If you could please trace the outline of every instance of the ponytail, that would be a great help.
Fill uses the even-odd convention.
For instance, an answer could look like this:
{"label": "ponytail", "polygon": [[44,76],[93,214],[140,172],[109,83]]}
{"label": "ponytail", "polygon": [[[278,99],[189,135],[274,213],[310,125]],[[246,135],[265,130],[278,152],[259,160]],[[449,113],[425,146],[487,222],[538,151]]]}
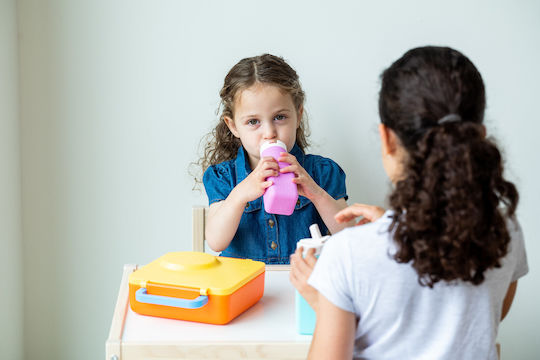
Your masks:
{"label": "ponytail", "polygon": [[[505,256],[510,238],[503,215],[513,216],[518,202],[518,194],[514,185],[504,179],[501,155],[493,141],[484,139],[482,126],[469,122],[441,124],[431,128],[419,142],[416,150],[410,151],[403,180],[399,181],[390,197],[390,205],[395,211],[391,227],[398,249],[393,257],[400,263],[410,262],[419,275],[419,282],[430,287],[440,280],[449,281],[459,279],[479,285],[484,279],[484,272],[493,267],[500,267],[500,259]],[[505,214],[501,213],[500,205],[506,205]]]}
{"label": "ponytail", "polygon": [[481,75],[469,59],[455,49],[440,47],[423,47],[410,50],[383,72],[379,101],[380,121],[396,134],[407,154],[402,175],[389,199],[391,207],[395,210],[391,227],[397,248],[394,257],[400,263],[411,263],[418,274],[420,284],[432,287],[436,282],[462,280],[476,285],[483,282],[485,270],[501,266],[500,260],[507,254],[510,237],[505,221],[514,215],[519,197],[515,186],[503,177],[502,157],[494,141],[485,138],[485,130],[482,124],[485,106],[485,90]]}

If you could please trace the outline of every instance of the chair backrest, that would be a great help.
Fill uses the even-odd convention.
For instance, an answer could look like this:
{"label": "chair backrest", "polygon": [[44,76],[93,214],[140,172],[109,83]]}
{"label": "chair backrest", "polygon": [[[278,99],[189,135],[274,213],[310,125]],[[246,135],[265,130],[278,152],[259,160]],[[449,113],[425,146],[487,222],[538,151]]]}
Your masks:
{"label": "chair backrest", "polygon": [[194,206],[192,209],[192,251],[205,252],[205,247],[204,243],[205,241],[205,230],[206,214],[209,207],[201,206]]}

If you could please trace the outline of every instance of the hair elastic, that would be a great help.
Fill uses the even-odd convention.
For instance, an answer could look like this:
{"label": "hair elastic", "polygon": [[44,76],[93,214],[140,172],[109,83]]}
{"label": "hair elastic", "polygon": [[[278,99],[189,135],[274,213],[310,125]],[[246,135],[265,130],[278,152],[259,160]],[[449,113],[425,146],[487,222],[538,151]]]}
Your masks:
{"label": "hair elastic", "polygon": [[450,113],[439,119],[437,123],[440,124],[455,122],[458,122],[462,120],[461,116],[457,114],[453,113]]}

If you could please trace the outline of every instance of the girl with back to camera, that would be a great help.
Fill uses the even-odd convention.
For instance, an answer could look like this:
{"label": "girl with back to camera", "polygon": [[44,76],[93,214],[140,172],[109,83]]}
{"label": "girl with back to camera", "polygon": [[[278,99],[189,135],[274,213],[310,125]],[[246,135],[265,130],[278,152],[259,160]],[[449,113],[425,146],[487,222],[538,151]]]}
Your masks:
{"label": "girl with back to camera", "polygon": [[[260,56],[242,59],[228,73],[220,92],[222,111],[219,122],[206,145],[204,156],[200,161],[204,172],[203,181],[210,204],[205,229],[206,241],[213,251],[222,251],[222,256],[249,258],[274,264],[287,264],[299,239],[309,237],[309,226],[316,222],[323,233],[329,232],[334,233],[345,227],[348,223],[338,223],[333,216],[346,206],[345,174],[333,160],[315,155],[308,155],[303,152],[307,146],[306,121],[303,116],[304,94],[296,73],[281,57],[265,54]],[[290,172],[296,174],[293,180],[297,185],[300,197],[291,216],[269,214],[264,211],[261,196],[272,183],[267,177]],[[280,169],[276,160],[271,157],[260,158],[259,149],[264,142],[277,140],[284,142],[288,152],[281,153],[280,161],[291,165]]]}
{"label": "girl with back to camera", "polygon": [[[499,324],[509,310],[516,290],[517,280],[529,272],[522,234],[514,215],[518,201],[518,192],[513,184],[504,179],[501,155],[494,142],[486,138],[483,123],[485,104],[484,84],[480,74],[468,58],[451,48],[424,47],[410,50],[383,72],[379,98],[380,132],[384,168],[394,186],[389,198],[391,209],[383,214],[376,208],[356,204],[335,215],[339,222],[365,215],[372,223],[347,229],[329,239],[307,282],[319,291],[316,328],[309,355],[310,359],[388,359],[497,359],[496,340]],[[296,253],[292,258],[293,268],[307,265]]]}

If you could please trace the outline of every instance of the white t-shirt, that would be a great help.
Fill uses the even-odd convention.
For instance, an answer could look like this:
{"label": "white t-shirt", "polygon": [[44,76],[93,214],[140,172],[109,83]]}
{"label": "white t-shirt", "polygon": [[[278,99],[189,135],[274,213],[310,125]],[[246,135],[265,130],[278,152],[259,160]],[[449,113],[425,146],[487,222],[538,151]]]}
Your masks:
{"label": "white t-shirt", "polygon": [[508,221],[508,227],[511,237],[508,254],[501,260],[502,266],[485,272],[485,280],[478,286],[462,281],[451,283],[440,281],[431,288],[419,285],[417,273],[410,264],[397,263],[390,254],[395,253],[395,245],[388,230],[392,212],[388,211],[377,222],[345,229],[328,240],[308,282],[335,305],[344,310],[355,314],[359,320],[356,332],[354,359],[497,359],[495,343],[501,315],[503,300],[510,284],[528,272],[528,267],[522,233],[518,223],[514,221]]}

